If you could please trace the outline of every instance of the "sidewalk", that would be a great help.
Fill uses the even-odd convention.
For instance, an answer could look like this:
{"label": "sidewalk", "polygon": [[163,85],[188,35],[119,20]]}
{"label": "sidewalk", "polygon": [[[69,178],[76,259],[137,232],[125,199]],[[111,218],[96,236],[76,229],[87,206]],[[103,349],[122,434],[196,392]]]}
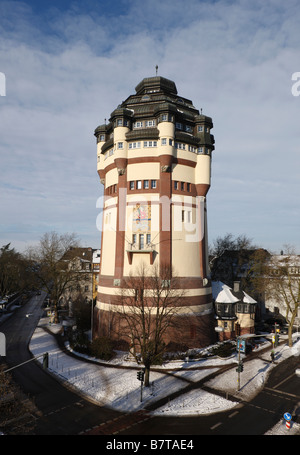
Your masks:
{"label": "sidewalk", "polygon": [[[71,352],[64,346],[62,337],[59,333],[62,327],[58,325],[50,326],[47,318],[41,320],[31,340],[30,349],[34,355],[39,355],[44,352],[49,352],[49,371],[67,385],[98,403],[111,407],[124,412],[134,412],[145,410],[153,415],[199,415],[218,412],[233,408],[243,401],[248,401],[262,389],[269,373],[277,365],[270,362],[270,347],[263,348],[244,358],[244,370],[241,374],[241,391],[236,391],[237,377],[236,369],[237,359],[237,354],[226,360],[214,358],[192,362],[178,361],[172,361],[163,366],[151,369],[150,377],[151,387],[141,389],[141,383],[137,379],[137,372],[140,368],[133,362],[125,360],[126,356],[122,352],[111,362],[104,362],[82,356]],[[274,350],[277,363],[292,355],[300,355],[300,340],[292,348],[288,348],[284,342]],[[294,431],[299,431],[300,427],[296,422],[289,432]]]}

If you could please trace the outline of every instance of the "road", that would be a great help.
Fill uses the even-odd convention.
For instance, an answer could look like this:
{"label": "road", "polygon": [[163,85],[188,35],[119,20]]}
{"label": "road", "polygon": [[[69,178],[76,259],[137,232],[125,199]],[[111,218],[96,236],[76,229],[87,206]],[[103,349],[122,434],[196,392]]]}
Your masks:
{"label": "road", "polygon": [[[16,381],[22,385],[24,392],[32,397],[37,408],[35,429],[33,434],[54,435],[71,435],[86,433],[87,429],[95,427],[99,429],[98,434],[110,435],[114,433],[119,436],[130,435],[167,435],[171,436],[186,435],[262,435],[280,421],[285,411],[293,414],[300,411],[300,378],[295,375],[295,369],[299,364],[299,357],[292,357],[278,365],[272,372],[265,388],[250,403],[244,402],[237,407],[228,411],[205,416],[189,417],[156,417],[146,413],[139,413],[128,415],[97,405],[78,395],[65,387],[33,361],[26,364],[14,370],[13,374]],[[42,303],[44,295],[34,297],[23,307],[17,310],[14,315],[0,326],[0,331],[6,335],[7,351],[6,362],[11,366],[17,365],[31,358],[28,345],[33,332],[42,314]],[[25,316],[30,313],[30,317]]]}
{"label": "road", "polygon": [[[118,412],[95,404],[82,397],[63,386],[54,378],[40,367],[36,362],[32,361],[15,369],[11,372],[15,380],[21,387],[25,394],[31,398],[37,408],[34,434],[41,435],[75,435],[86,429],[120,416]],[[30,359],[31,355],[28,349],[28,345],[34,330],[42,314],[42,303],[45,296],[42,294],[31,298],[29,302],[19,309],[8,319],[0,325],[0,331],[6,335],[6,363],[12,367]],[[27,318],[26,314],[31,314]]]}
{"label": "road", "polygon": [[264,389],[250,402],[243,402],[233,409],[229,411],[198,417],[185,417],[181,419],[175,418],[153,417],[147,421],[143,421],[139,424],[131,428],[119,431],[119,435],[141,434],[152,435],[150,434],[177,435],[263,435],[280,421],[283,419],[283,413],[288,412],[293,415],[298,414],[297,422],[300,423],[300,377],[296,376],[295,369],[299,366],[300,362],[299,357],[291,357],[277,366],[272,372]]}

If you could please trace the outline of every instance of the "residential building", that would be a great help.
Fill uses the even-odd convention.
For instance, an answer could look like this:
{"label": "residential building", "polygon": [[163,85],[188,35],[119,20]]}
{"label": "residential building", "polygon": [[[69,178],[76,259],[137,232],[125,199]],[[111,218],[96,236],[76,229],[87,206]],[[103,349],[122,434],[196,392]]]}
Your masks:
{"label": "residential building", "polygon": [[268,316],[271,312],[275,316],[280,315],[288,321],[291,321],[294,326],[299,328],[300,324],[300,255],[290,254],[282,254],[270,256],[268,263],[268,275],[266,279],[266,284],[265,305]]}
{"label": "residential building", "polygon": [[255,311],[257,302],[241,289],[240,282],[236,281],[232,288],[221,282],[217,281],[212,283],[213,295],[217,324],[216,330],[219,335],[219,340],[222,341],[235,338],[240,335],[251,334],[255,334]]}
{"label": "residential building", "polygon": [[70,285],[66,289],[62,298],[62,304],[70,304],[80,297],[88,302],[92,301],[93,285],[93,275],[92,271],[93,251],[91,247],[72,247],[63,255],[62,261],[68,262],[68,269],[75,272],[74,273],[70,280]]}
{"label": "residential building", "polygon": [[100,260],[101,254],[101,250],[99,249],[93,249],[92,267],[93,277],[93,301],[95,301],[97,297],[98,288],[99,282]]}

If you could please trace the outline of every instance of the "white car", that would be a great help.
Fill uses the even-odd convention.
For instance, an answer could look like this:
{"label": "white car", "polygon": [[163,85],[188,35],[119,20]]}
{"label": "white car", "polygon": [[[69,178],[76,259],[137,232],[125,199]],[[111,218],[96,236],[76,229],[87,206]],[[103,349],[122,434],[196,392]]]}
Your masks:
{"label": "white car", "polygon": [[299,376],[300,376],[300,368],[297,368],[295,371],[296,375]]}

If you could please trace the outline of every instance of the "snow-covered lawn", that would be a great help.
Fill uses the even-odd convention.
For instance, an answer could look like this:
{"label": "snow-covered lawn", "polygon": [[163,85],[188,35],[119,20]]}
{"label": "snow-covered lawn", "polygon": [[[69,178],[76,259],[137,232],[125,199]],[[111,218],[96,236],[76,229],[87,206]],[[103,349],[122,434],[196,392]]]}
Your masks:
{"label": "snow-covered lawn", "polygon": [[[121,353],[112,362],[88,363],[83,359],[75,358],[65,354],[58,348],[54,337],[43,329],[44,325],[53,332],[61,329],[61,325],[49,325],[48,318],[43,318],[40,322],[34,333],[30,343],[30,349],[33,355],[37,356],[49,352],[49,370],[64,382],[72,386],[80,392],[101,403],[119,410],[128,412],[139,410],[177,391],[182,390],[190,383],[195,383],[221,368],[224,364],[237,362],[237,356],[233,356],[226,361],[215,357],[205,360],[191,362],[181,361],[171,361],[150,373],[151,387],[142,389],[141,397],[141,384],[137,377],[138,366]],[[225,398],[227,393],[243,400],[249,399],[262,388],[270,371],[274,366],[270,361],[270,352],[261,355],[261,359],[256,359],[244,363],[244,370],[241,374],[240,390],[237,392],[237,375],[235,367],[207,381],[206,385],[213,389],[224,391],[224,397],[199,389],[180,394],[176,399],[169,400],[168,403],[152,412],[153,414],[168,415],[193,415],[206,414],[234,408],[238,403]],[[300,355],[300,340],[295,342],[292,349],[282,345],[275,349],[275,358],[276,364],[292,355]],[[290,430],[285,429],[285,421],[283,420],[268,434],[291,434],[300,433],[300,425],[293,423]],[[43,357],[39,357],[39,361],[43,362]]]}

